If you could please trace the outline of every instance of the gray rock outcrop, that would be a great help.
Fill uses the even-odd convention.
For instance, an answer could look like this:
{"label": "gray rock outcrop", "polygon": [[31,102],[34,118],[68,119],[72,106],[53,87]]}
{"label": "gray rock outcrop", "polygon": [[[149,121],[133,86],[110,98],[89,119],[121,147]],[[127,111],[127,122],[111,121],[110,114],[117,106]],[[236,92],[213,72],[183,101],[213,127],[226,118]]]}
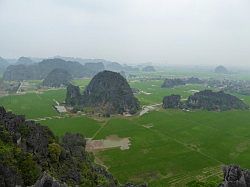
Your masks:
{"label": "gray rock outcrop", "polygon": [[121,114],[125,112],[133,114],[137,112],[140,106],[138,100],[135,98],[131,89],[125,78],[118,73],[109,71],[104,71],[97,74],[91,81],[84,91],[82,95],[80,93],[80,89],[70,84],[67,89],[66,104],[72,106],[91,107],[97,111],[102,113],[115,114]]}
{"label": "gray rock outcrop", "polygon": [[230,166],[225,166],[223,169],[224,176],[224,180],[220,187],[249,187],[250,185],[250,172],[249,170],[241,169],[239,166],[235,165],[228,165]]}
{"label": "gray rock outcrop", "polygon": [[163,105],[162,105],[164,109],[171,108],[180,108],[181,106],[181,96],[179,95],[171,95],[169,96],[165,96],[163,99]]}

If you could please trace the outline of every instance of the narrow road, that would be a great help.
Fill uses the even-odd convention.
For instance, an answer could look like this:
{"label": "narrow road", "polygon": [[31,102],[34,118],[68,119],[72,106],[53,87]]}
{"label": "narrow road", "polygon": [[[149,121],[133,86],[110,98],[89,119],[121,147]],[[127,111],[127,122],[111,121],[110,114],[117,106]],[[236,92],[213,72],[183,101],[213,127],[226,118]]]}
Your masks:
{"label": "narrow road", "polygon": [[156,104],[145,106],[142,107],[142,110],[141,110],[139,115],[141,116],[149,112],[149,111],[153,111],[154,110],[159,106],[161,106],[161,103],[157,104]]}

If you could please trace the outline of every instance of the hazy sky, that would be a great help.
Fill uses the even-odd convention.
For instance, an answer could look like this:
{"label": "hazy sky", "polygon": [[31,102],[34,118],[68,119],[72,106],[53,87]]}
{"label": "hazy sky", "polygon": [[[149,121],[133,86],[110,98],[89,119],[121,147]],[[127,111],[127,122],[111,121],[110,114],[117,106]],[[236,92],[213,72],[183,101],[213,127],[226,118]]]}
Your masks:
{"label": "hazy sky", "polygon": [[7,57],[30,56],[45,57],[58,55],[88,58],[103,58],[118,61],[124,63],[138,63],[149,62],[173,64],[198,64],[202,65],[209,64],[235,64],[250,65],[250,0],[0,0],[0,56]]}

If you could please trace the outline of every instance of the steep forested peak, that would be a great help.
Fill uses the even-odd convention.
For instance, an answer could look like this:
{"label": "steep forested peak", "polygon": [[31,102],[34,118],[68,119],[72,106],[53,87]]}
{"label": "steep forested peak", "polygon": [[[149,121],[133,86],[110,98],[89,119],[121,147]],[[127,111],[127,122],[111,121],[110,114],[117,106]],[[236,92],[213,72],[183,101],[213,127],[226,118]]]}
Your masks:
{"label": "steep forested peak", "polygon": [[73,86],[69,86],[67,90],[67,94],[66,101],[67,104],[72,105],[73,102],[76,107],[76,105],[84,107],[92,107],[103,113],[108,113],[112,114],[116,113],[121,114],[125,112],[134,113],[138,111],[139,107],[139,101],[135,98],[131,89],[125,78],[119,73],[114,72],[105,70],[95,75],[86,88],[81,96],[79,96],[79,89]]}

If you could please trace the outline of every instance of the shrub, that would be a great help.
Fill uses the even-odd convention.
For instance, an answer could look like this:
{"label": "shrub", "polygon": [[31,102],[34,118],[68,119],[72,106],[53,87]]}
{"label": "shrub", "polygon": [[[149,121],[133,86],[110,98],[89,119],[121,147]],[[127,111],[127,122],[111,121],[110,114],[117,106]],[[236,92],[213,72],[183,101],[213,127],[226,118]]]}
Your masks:
{"label": "shrub", "polygon": [[52,143],[50,144],[49,144],[48,148],[50,159],[51,157],[51,161],[55,162],[59,162],[59,158],[62,151],[62,149],[60,145],[56,143]]}

